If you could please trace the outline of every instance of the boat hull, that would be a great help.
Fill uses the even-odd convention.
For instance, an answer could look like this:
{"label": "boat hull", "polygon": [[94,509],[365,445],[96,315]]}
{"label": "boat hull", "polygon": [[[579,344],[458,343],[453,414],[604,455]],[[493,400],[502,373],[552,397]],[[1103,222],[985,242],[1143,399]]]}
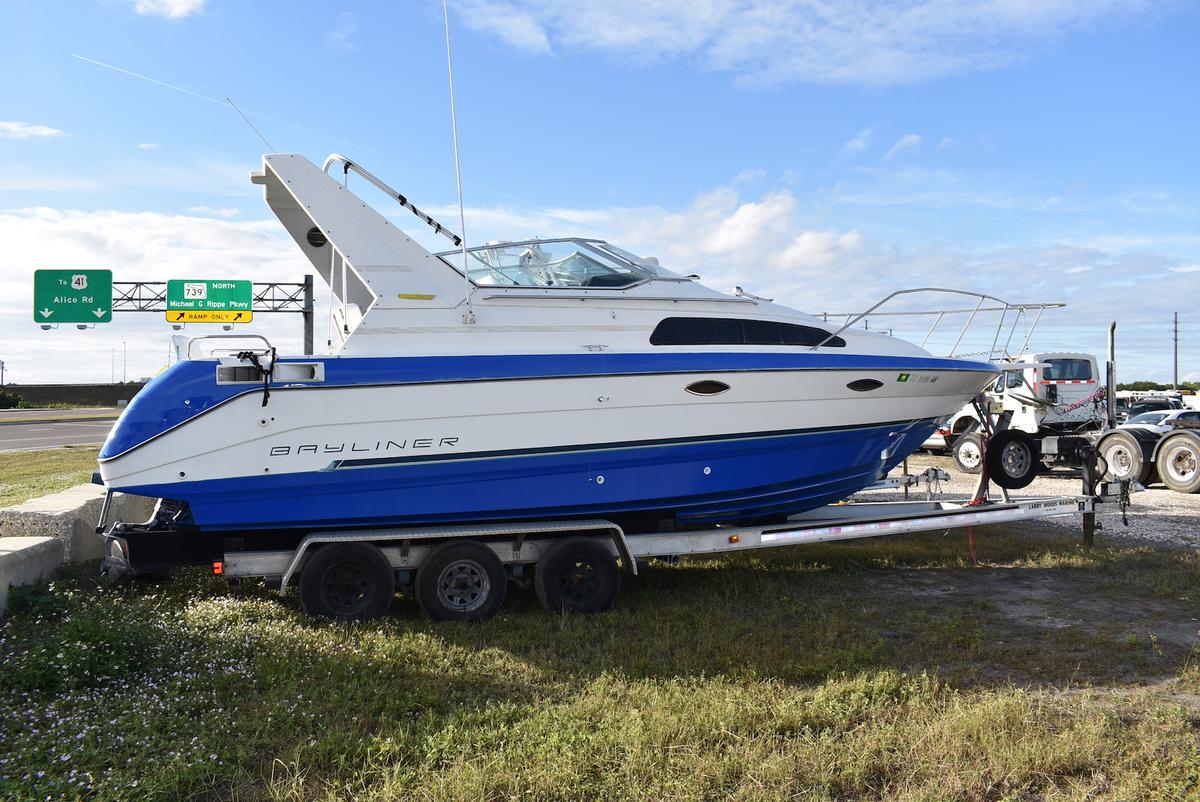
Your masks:
{"label": "boat hull", "polygon": [[120,491],[186,501],[199,530],[311,529],[598,517],[635,522],[637,526],[706,524],[784,516],[842,499],[872,483],[920,445],[941,417],[953,411],[995,376],[991,367],[941,369],[927,365],[918,370],[820,368],[543,377],[361,386],[301,386],[274,389],[265,407],[261,391],[248,390],[130,449],[101,457],[105,484]]}
{"label": "boat hull", "polygon": [[936,423],[931,419],[843,429],[743,435],[727,438],[413,463],[341,468],[326,471],[255,475],[186,483],[130,487],[129,492],[186,499],[198,529],[213,531],[241,531],[258,528],[328,528],[597,517],[615,517],[645,521],[669,519],[681,524],[755,519],[799,512],[845,498],[875,481],[926,438]]}

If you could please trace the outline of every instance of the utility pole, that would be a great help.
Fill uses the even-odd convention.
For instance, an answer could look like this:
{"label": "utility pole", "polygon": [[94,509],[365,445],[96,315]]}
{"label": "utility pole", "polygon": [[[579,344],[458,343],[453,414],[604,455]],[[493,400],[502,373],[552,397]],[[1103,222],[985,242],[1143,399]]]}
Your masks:
{"label": "utility pole", "polygon": [[5,365],[4,361],[0,360],[0,388],[4,388],[4,377]]}
{"label": "utility pole", "polygon": [[127,345],[125,340],[122,340],[123,354],[123,360],[122,383],[127,382]]}
{"label": "utility pole", "polygon": [[1173,343],[1174,347],[1173,360],[1173,389],[1177,391],[1179,387],[1178,376],[1178,358],[1179,336],[1179,323],[1178,312],[1175,312],[1173,322]]}

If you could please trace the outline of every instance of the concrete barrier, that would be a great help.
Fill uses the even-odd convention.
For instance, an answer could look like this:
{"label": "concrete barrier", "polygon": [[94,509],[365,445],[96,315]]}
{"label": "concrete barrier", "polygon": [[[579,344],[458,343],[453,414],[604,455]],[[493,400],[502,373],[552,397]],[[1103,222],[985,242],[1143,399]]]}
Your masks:
{"label": "concrete barrier", "polygon": [[[29,500],[20,504],[0,510],[0,538],[19,536],[41,536],[52,537],[62,542],[64,562],[81,562],[100,558],[103,553],[103,542],[95,533],[106,490],[98,485],[85,483],[54,494]],[[115,493],[107,521],[123,520],[140,522],[147,519],[152,511],[154,499]]]}
{"label": "concrete barrier", "polygon": [[[0,510],[0,611],[3,611],[10,585],[28,584],[44,580],[64,563],[97,560],[103,556],[103,541],[95,533],[106,490],[100,485],[84,484]],[[115,493],[107,521],[144,521],[150,516],[155,499]]]}
{"label": "concrete barrier", "polygon": [[10,587],[37,583],[49,579],[63,563],[63,547],[62,542],[52,537],[0,537],[0,613],[6,608]]}

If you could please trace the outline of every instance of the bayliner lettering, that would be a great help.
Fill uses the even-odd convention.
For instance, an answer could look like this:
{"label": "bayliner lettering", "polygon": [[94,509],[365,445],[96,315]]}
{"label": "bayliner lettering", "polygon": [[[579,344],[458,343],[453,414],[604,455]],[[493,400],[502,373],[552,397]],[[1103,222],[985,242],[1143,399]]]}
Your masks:
{"label": "bayliner lettering", "polygon": [[274,457],[309,454],[380,453],[417,449],[440,448],[454,448],[459,442],[459,437],[443,437],[441,438],[424,438],[404,439],[397,441],[391,440],[362,443],[354,442],[291,445],[275,446],[270,449],[269,456]]}

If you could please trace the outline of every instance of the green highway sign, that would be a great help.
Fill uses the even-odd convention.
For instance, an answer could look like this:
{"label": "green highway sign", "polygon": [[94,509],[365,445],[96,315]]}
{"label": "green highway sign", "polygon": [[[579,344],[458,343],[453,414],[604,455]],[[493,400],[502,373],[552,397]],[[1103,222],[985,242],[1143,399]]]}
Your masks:
{"label": "green highway sign", "polygon": [[112,321],[112,270],[73,270],[44,269],[34,271],[34,321],[43,324],[74,323],[106,323]]}
{"label": "green highway sign", "polygon": [[252,282],[248,280],[169,280],[167,284],[166,305],[166,320],[173,323],[204,322],[237,323],[250,323],[253,317],[252,305],[253,297]]}

